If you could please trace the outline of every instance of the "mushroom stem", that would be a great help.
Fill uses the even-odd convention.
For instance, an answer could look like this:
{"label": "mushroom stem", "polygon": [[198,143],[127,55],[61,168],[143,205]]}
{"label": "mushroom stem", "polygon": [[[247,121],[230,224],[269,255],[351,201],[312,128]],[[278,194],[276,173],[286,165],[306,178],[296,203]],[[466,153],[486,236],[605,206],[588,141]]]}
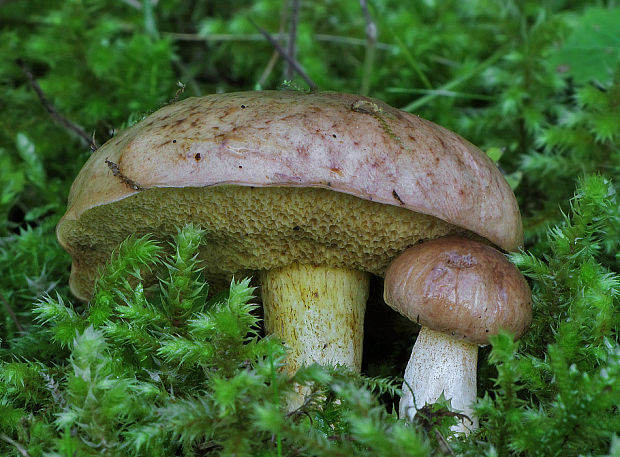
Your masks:
{"label": "mushroom stem", "polygon": [[[363,321],[369,286],[369,274],[363,271],[323,266],[315,266],[294,264],[261,273],[261,291],[264,310],[266,331],[282,339],[290,350],[285,371],[292,376],[301,366],[313,363],[343,365],[359,372],[361,368],[363,335]],[[289,409],[296,409],[303,401],[304,393],[300,387],[298,398],[289,399]]]}
{"label": "mushroom stem", "polygon": [[476,377],[478,345],[455,339],[443,333],[422,327],[412,351],[411,357],[406,368],[403,387],[403,394],[399,407],[399,417],[412,420],[418,410],[426,404],[435,403],[442,393],[447,400],[451,400],[451,408],[468,416],[471,420],[464,419],[453,427],[453,431],[467,433],[478,428],[478,421],[474,414],[471,406],[476,398]]}

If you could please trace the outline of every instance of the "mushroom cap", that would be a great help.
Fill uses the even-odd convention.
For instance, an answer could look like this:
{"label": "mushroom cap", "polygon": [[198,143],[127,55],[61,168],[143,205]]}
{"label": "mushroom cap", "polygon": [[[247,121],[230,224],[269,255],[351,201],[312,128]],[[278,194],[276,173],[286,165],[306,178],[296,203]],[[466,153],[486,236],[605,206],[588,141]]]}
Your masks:
{"label": "mushroom cap", "polygon": [[176,232],[175,227],[192,221],[205,227],[208,247],[203,252],[207,277],[274,268],[295,262],[344,266],[382,275],[392,258],[417,241],[457,233],[471,232],[485,238],[503,249],[514,250],[522,244],[522,222],[514,195],[494,163],[481,151],[456,134],[430,122],[367,97],[329,92],[264,91],[221,94],[189,99],[166,106],[104,144],[88,159],[71,188],[67,211],[57,226],[57,238],[73,259],[70,287],[75,295],[85,300],[90,296],[98,267],[104,264],[122,239],[132,233],[153,233],[162,239]]}
{"label": "mushroom cap", "polygon": [[394,260],[385,272],[384,297],[387,304],[409,319],[433,330],[476,344],[488,344],[489,336],[497,334],[500,328],[513,332],[518,339],[529,327],[531,320],[531,296],[528,284],[516,267],[501,253],[490,246],[468,239],[456,237],[446,237],[429,241],[409,248]]}

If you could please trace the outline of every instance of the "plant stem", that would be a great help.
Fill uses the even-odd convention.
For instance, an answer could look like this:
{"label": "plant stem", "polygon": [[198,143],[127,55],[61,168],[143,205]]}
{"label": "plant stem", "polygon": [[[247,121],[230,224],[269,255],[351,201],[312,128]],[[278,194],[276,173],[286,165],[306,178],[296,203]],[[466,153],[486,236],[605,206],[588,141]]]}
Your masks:
{"label": "plant stem", "polygon": [[424,85],[428,90],[432,89],[432,85],[422,70],[413,56],[409,51],[401,39],[394,35],[393,38],[397,44],[400,50],[410,65],[414,70]]}
{"label": "plant stem", "polygon": [[24,329],[20,323],[15,313],[12,309],[2,293],[0,293],[0,298],[2,301],[5,307],[7,312],[11,318],[14,322],[19,332],[24,332]]}
{"label": "plant stem", "polygon": [[365,18],[366,24],[365,32],[366,34],[366,47],[361,88],[361,95],[368,95],[370,86],[370,80],[374,65],[377,37],[377,28],[368,10],[368,5],[366,0],[360,0],[360,4]]}
{"label": "plant stem", "polygon": [[293,66],[295,70],[306,82],[312,89],[317,89],[318,87],[301,66],[295,59],[288,55],[288,54],[270,34],[251,19],[248,19],[251,24],[263,35],[278,52],[283,58]]}
{"label": "plant stem", "polygon": [[[162,32],[163,35],[179,41],[215,41],[219,42],[236,41],[262,41],[265,35],[257,34],[213,34],[203,35],[186,33]],[[314,34],[313,38],[318,41],[331,43],[350,46],[366,46],[367,42],[366,39],[345,36],[326,34]],[[392,51],[395,47],[390,44],[382,42],[376,42],[376,48],[381,50]],[[274,39],[280,40],[288,36],[282,32],[271,34]]]}
{"label": "plant stem", "polygon": [[482,71],[505,55],[506,50],[502,47],[486,60],[481,63],[469,72],[468,73],[445,84],[436,90],[436,93],[430,94],[420,98],[410,103],[401,109],[405,111],[411,112],[425,105],[440,95],[439,94],[444,91],[449,91],[463,83],[475,75],[480,73]]}
{"label": "plant stem", "polygon": [[29,82],[45,109],[55,121],[69,131],[79,136],[86,144],[90,146],[93,151],[99,147],[92,136],[92,138],[79,126],[70,121],[60,114],[48,99],[42,90],[34,76],[26,64],[22,59],[17,59],[15,62],[21,69],[29,81]]}
{"label": "plant stem", "polygon": [[[296,49],[297,27],[299,12],[299,0],[291,0],[291,15],[289,31],[288,44],[288,54],[294,61],[296,58]],[[292,80],[294,73],[294,68],[290,60],[287,67],[286,75],[286,79]]]}
{"label": "plant stem", "polygon": [[[280,399],[278,386],[277,381],[277,376],[276,371],[274,365],[273,354],[270,348],[268,355],[270,365],[271,383],[273,390],[274,402],[279,412],[280,406]],[[276,434],[276,439],[277,453],[278,457],[282,457],[282,448],[280,432],[279,430]]]}

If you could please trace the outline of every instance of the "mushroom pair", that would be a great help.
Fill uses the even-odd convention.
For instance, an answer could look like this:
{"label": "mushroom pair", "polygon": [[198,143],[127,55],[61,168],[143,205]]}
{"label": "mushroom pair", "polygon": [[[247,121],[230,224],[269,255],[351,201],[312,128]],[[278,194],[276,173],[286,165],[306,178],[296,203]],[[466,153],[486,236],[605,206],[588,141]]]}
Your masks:
{"label": "mushroom pair", "polygon": [[57,226],[57,238],[73,259],[70,286],[76,296],[86,301],[91,295],[97,271],[123,239],[133,233],[151,233],[164,240],[175,234],[177,226],[193,221],[204,228],[206,245],[201,252],[206,280],[221,285],[233,275],[260,274],[267,332],[280,336],[291,349],[287,370],[315,362],[345,365],[359,372],[361,365],[363,321],[369,274],[383,276],[390,262],[412,245],[448,235],[483,238],[505,250],[517,249],[522,241],[521,220],[515,197],[496,166],[478,149],[454,133],[418,117],[393,108],[377,100],[355,95],[325,92],[266,91],[234,93],[187,99],[164,107],[106,143],[89,158],[71,188],[67,212]]}

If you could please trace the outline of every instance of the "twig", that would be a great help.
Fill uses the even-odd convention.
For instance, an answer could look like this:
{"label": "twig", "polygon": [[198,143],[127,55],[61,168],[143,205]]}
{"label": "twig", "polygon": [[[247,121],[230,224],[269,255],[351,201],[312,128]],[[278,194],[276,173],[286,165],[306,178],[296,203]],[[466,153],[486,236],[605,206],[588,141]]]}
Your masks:
{"label": "twig", "polygon": [[30,456],[26,449],[20,444],[2,432],[0,435],[0,439],[1,439],[14,446],[23,457],[30,457]]}
{"label": "twig", "polygon": [[292,65],[295,70],[305,81],[312,89],[317,89],[318,87],[314,81],[309,77],[305,71],[297,61],[290,56],[288,54],[269,33],[257,24],[250,18],[248,18],[249,22],[263,35],[283,58]]}
{"label": "twig", "polygon": [[67,130],[75,134],[95,151],[98,147],[98,146],[94,139],[94,134],[92,138],[84,129],[65,118],[59,113],[51,103],[43,92],[33,74],[22,59],[17,59],[15,62],[21,69],[28,79],[31,86],[37,95],[44,108],[54,120]]}
{"label": "twig", "polygon": [[[179,41],[214,41],[218,42],[237,41],[256,41],[263,40],[264,36],[260,34],[213,34],[203,35],[187,33],[162,32],[163,35]],[[366,39],[345,36],[326,34],[315,34],[312,38],[318,41],[351,46],[366,46]],[[378,41],[375,48],[387,51],[393,51],[396,47],[394,45]],[[281,32],[276,34],[271,35],[274,39],[281,40],[288,35]],[[440,60],[440,57],[435,58]]]}
{"label": "twig", "polygon": [[179,81],[177,83],[178,88],[172,100],[170,100],[170,104],[178,102],[180,95],[184,93],[186,85]]}
{"label": "twig", "polygon": [[15,313],[12,309],[2,293],[0,293],[0,298],[2,301],[7,312],[15,324],[19,332],[24,332],[24,329],[20,323]]}
{"label": "twig", "polygon": [[441,451],[443,455],[452,456],[450,457],[455,457],[455,455],[449,444],[445,438],[437,428],[434,428],[434,433],[439,445]]}
{"label": "twig", "polygon": [[[294,61],[296,58],[296,47],[297,27],[299,12],[299,0],[291,0],[292,7],[291,10],[291,15],[289,31],[288,44],[288,54]],[[286,80],[292,80],[294,72],[294,68],[290,61],[289,62],[287,67],[286,76]]]}
{"label": "twig", "polygon": [[119,165],[111,161],[110,162],[106,157],[105,162],[106,164],[112,172],[113,176],[117,177],[121,182],[128,186],[132,189],[138,191],[145,190],[141,185],[127,177],[120,171]]}
{"label": "twig", "polygon": [[366,23],[365,34],[366,32],[366,49],[364,62],[363,73],[361,88],[361,95],[367,95],[369,91],[371,75],[374,65],[377,37],[377,28],[368,10],[368,5],[366,0],[360,0],[360,4],[363,12]]}

